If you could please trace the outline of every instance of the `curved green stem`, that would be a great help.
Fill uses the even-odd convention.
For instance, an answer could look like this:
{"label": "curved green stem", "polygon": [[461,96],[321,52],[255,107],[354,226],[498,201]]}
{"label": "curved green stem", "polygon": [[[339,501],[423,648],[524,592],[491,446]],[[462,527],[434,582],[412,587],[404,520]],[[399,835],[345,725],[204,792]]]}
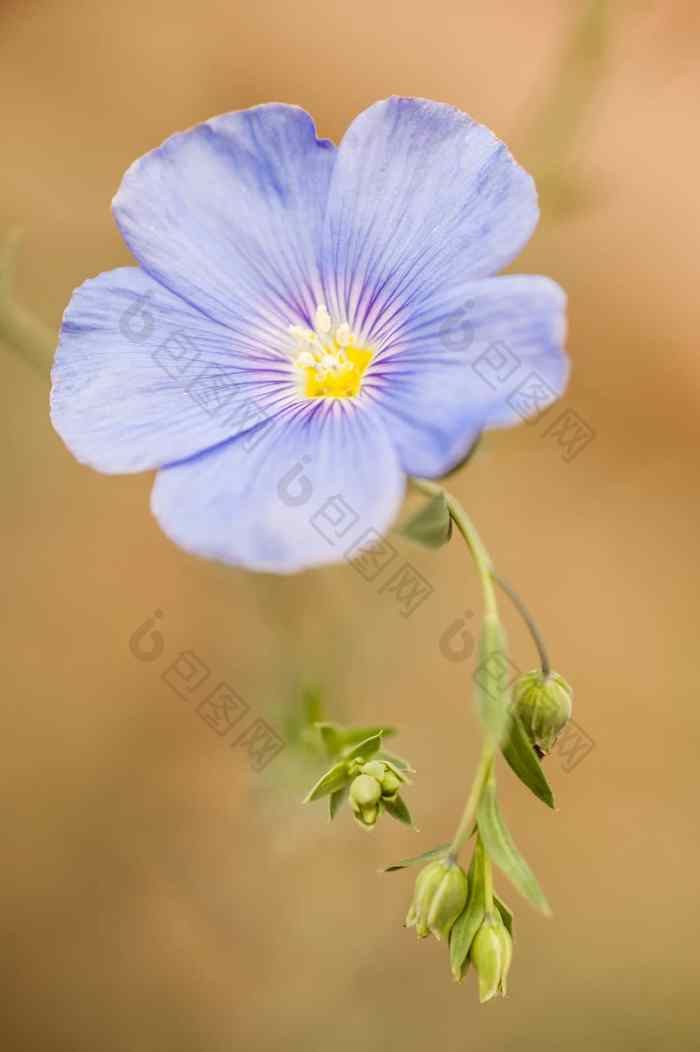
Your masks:
{"label": "curved green stem", "polygon": [[463,848],[472,835],[476,812],[483,788],[490,776],[494,758],[494,748],[491,740],[488,736],[483,745],[482,751],[460,822],[450,845],[449,856],[456,859]]}
{"label": "curved green stem", "polygon": [[492,577],[510,599],[526,625],[539,655],[541,670],[544,677],[549,677],[551,670],[548,654],[542,636],[536,623],[525,604],[519,595],[505,579],[492,570]]}
{"label": "curved green stem", "polygon": [[[495,581],[509,597],[527,626],[538,652],[543,674],[549,675],[550,665],[544,642],[535,622],[524,603],[512,587],[495,572],[491,558],[474,525],[459,501],[439,484],[423,478],[414,478],[410,481],[418,491],[429,497],[443,496],[452,519],[470,549],[481,582],[484,606],[484,618],[499,623],[499,616],[494,587]],[[489,779],[493,777],[493,767],[497,746],[491,735],[486,734],[477,768],[459,824],[449,849],[449,855],[455,860],[473,833],[475,817],[483,788]],[[491,888],[490,863],[487,859],[489,888]],[[492,904],[492,889],[487,896]]]}
{"label": "curved green stem", "polygon": [[[494,574],[491,559],[474,525],[458,500],[438,484],[424,479],[412,479],[414,486],[421,492],[430,497],[443,495],[452,518],[471,551],[481,582],[484,605],[484,617],[499,620],[498,610],[493,582]],[[474,819],[484,785],[491,776],[496,747],[491,736],[487,735],[484,741],[480,758],[459,825],[450,846],[450,856],[456,858],[472,834]]]}

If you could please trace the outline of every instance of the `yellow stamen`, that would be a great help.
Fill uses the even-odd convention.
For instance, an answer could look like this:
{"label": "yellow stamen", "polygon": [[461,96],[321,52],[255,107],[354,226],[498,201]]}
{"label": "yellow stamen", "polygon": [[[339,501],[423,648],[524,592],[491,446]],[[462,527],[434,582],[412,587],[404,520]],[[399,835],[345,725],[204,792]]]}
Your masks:
{"label": "yellow stamen", "polygon": [[297,325],[290,326],[289,331],[296,344],[294,362],[299,372],[300,388],[306,398],[327,397],[346,398],[356,396],[360,390],[363,376],[373,355],[370,349],[356,345],[354,335],[346,321],[335,327],[325,305],[318,304],[314,317],[314,331]]}

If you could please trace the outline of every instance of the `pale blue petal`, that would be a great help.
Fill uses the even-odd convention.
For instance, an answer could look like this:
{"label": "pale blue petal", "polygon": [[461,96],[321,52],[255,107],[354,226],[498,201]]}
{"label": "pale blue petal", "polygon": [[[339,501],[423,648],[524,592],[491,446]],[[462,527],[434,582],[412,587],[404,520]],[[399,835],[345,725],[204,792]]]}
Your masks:
{"label": "pale blue petal", "polygon": [[460,289],[446,288],[421,310],[416,311],[387,333],[386,342],[366,372],[361,397],[379,409],[398,451],[403,469],[408,473],[433,477],[443,474],[462,458],[483,428],[516,423],[533,411],[542,410],[563,392],[568,376],[568,360],[563,350],[566,297],[558,285],[547,278],[531,276],[507,276],[466,283]]}
{"label": "pale blue petal", "polygon": [[382,342],[384,330],[407,308],[418,309],[443,286],[463,284],[465,280],[493,275],[514,258],[531,235],[539,216],[533,179],[515,163],[505,146],[487,129],[450,106],[422,99],[392,98],[376,104],[357,117],[341,142],[331,182],[324,235],[324,271],[327,301],[331,311],[372,342]]}
{"label": "pale blue petal", "polygon": [[89,280],[76,290],[65,313],[52,374],[51,416],[55,428],[78,460],[106,473],[137,472],[185,458],[249,429],[298,398],[289,359],[268,353],[193,308],[137,268],[121,268]]}
{"label": "pale blue petal", "polygon": [[286,411],[247,440],[245,435],[191,460],[159,471],[152,494],[152,509],[165,533],[184,549],[201,556],[262,571],[289,573],[311,566],[340,561],[361,537],[370,544],[390,526],[400,507],[404,485],[396,454],[378,415],[348,401],[320,399]]}
{"label": "pale blue petal", "polygon": [[336,153],[333,143],[317,139],[312,118],[299,107],[269,104],[217,117],[169,139],[129,167],[114,201],[114,214],[124,238],[140,264],[159,281],[214,318],[235,328],[246,315],[256,327],[261,342],[277,349],[289,323],[311,317],[321,297],[318,255],[328,186]]}

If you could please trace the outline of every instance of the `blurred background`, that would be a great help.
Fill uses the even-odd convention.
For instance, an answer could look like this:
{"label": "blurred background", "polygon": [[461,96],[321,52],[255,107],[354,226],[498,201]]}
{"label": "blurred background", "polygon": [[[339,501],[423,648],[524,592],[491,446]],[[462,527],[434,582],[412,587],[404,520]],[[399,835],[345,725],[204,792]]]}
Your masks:
{"label": "blurred background", "polygon": [[[522,592],[544,630],[556,666],[576,687],[577,755],[560,748],[547,761],[559,808],[550,814],[504,770],[500,791],[509,823],[554,905],[553,919],[541,919],[500,880],[497,888],[516,910],[517,945],[509,997],[479,1008],[473,977],[454,985],[443,948],[401,929],[414,873],[377,874],[380,866],[450,838],[480,745],[469,697],[471,623],[480,610],[478,589],[461,544],[432,554],[395,542],[434,591],[407,619],[395,598],[344,567],[282,579],[231,570],[187,556],[160,533],[147,508],[151,477],[102,477],[76,464],[52,430],[47,415],[47,377],[7,346],[0,347],[3,645],[0,908],[3,1049],[140,1050],[417,1049],[438,1040],[442,1050],[697,1049],[697,765],[700,725],[696,697],[699,386],[697,269],[700,204],[697,188],[700,13],[695,2],[400,2],[153,1],[7,0],[0,4],[0,230],[19,224],[26,231],[15,278],[18,299],[54,329],[73,289],[87,277],[130,261],[110,216],[110,200],[129,162],[173,132],[217,113],[270,100],[296,102],[311,111],[321,134],[338,140],[356,112],[390,93],[421,95],[455,104],[492,128],[537,177],[544,211],[539,230],[514,269],[551,275],[569,292],[573,381],[561,405],[538,423],[491,435],[453,487],[475,519],[501,570]],[[301,683],[319,683],[328,717],[357,722],[379,718],[402,728],[396,746],[420,772],[409,797],[421,834],[387,821],[366,837],[345,813],[329,827],[323,806],[298,807],[323,762],[297,743]],[[288,745],[258,772],[249,749],[216,732],[168,683],[168,669],[184,651],[232,686]],[[513,655],[521,669],[536,664],[530,641],[508,609]],[[588,437],[575,450],[549,425],[562,412],[573,413]],[[153,614],[158,635],[134,635]],[[467,637],[447,633],[461,619]]]}

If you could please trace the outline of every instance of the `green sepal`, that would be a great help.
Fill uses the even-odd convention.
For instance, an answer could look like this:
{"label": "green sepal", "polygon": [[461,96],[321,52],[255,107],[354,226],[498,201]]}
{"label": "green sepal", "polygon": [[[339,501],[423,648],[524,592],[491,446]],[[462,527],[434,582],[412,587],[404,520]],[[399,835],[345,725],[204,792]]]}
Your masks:
{"label": "green sepal", "polygon": [[474,675],[475,693],[478,711],[483,724],[495,743],[500,744],[507,737],[511,715],[509,706],[510,690],[503,669],[503,663],[507,661],[507,646],[505,633],[498,618],[494,615],[485,615],[480,642],[478,666]]}
{"label": "green sepal", "polygon": [[397,795],[395,800],[384,799],[383,802],[386,812],[398,821],[415,829],[415,827],[409,810],[401,796]]}
{"label": "green sepal", "polygon": [[412,784],[410,779],[407,777],[406,770],[413,770],[410,768],[400,768],[395,765],[394,761],[387,759],[384,754],[378,753],[375,758],[382,761],[389,771],[391,771],[402,784]]}
{"label": "green sepal", "polygon": [[452,974],[457,981],[461,981],[466,973],[469,963],[469,951],[473,940],[483,921],[486,909],[485,900],[483,849],[479,841],[477,841],[468,874],[469,884],[469,896],[464,910],[455,923],[450,934],[450,958]]}
{"label": "green sepal", "polygon": [[344,763],[360,758],[366,760],[378,752],[381,746],[383,729],[381,729],[360,742],[344,755]]}
{"label": "green sepal", "polygon": [[329,721],[322,721],[315,724],[320,734],[322,741],[330,756],[339,755],[344,749],[349,748],[377,734],[382,734],[387,737],[397,734],[396,728],[377,725],[354,728],[348,727]]}
{"label": "green sepal", "polygon": [[519,716],[511,708],[511,718],[507,736],[501,747],[503,755],[510,767],[518,777],[537,797],[551,808],[555,807],[554,795],[544,772],[540,761],[526,733]]}
{"label": "green sepal", "polygon": [[349,792],[349,785],[345,784],[342,788],[338,789],[331,793],[328,799],[329,805],[329,820],[333,821],[338,811],[347,799]]}
{"label": "green sepal", "polygon": [[410,762],[399,756],[384,750],[382,750],[377,753],[375,758],[384,762],[399,777],[406,782],[410,782],[406,775],[409,773],[416,774],[415,769],[411,766]]}
{"label": "green sepal", "polygon": [[317,782],[312,788],[304,799],[303,803],[308,803],[334,792],[348,785],[351,779],[346,762],[342,761],[337,763],[326,772]]}
{"label": "green sepal", "polygon": [[398,533],[415,542],[431,549],[439,548],[448,542],[451,538],[453,525],[446,498],[444,493],[438,493],[427,502],[406,524],[399,528]]}
{"label": "green sepal", "polygon": [[450,844],[446,843],[435,848],[429,850],[417,856],[407,859],[402,860],[397,863],[383,868],[378,872],[392,872],[445,857],[449,853]]}
{"label": "green sepal", "polygon": [[513,913],[501,898],[494,894],[493,898],[496,906],[501,916],[503,923],[511,938],[513,938]]}
{"label": "green sepal", "polygon": [[477,824],[486,852],[511,881],[518,891],[546,916],[552,912],[534,875],[525,861],[518,851],[501,815],[496,798],[495,782],[491,779],[483,789],[477,811]]}

